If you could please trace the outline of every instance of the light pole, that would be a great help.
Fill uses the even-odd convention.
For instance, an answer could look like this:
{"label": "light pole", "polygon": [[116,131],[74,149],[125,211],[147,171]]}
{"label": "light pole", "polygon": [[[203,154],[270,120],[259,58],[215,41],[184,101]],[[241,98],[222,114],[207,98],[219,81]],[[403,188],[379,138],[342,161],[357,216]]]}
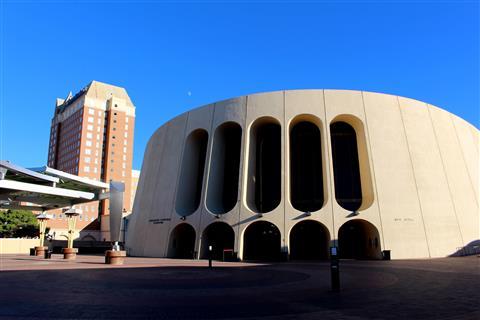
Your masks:
{"label": "light pole", "polygon": [[330,259],[331,283],[331,287],[333,292],[339,292],[340,290],[340,278],[339,261],[338,248],[336,247],[331,247],[330,250]]}
{"label": "light pole", "polygon": [[68,228],[68,233],[67,248],[63,248],[62,250],[64,255],[64,259],[74,260],[76,257],[76,248],[73,248],[73,242],[75,230],[76,221],[77,217],[81,212],[81,210],[72,208],[70,208],[63,213],[67,216]]}
{"label": "light pole", "polygon": [[213,253],[212,252],[213,248],[210,244],[209,246],[208,249],[208,253],[209,265],[208,263],[209,268],[212,268],[212,260],[213,256],[212,258]]}
{"label": "light pole", "polygon": [[44,212],[40,213],[42,214],[37,215],[37,217],[36,217],[39,222],[40,239],[39,246],[35,246],[35,255],[38,256],[45,256],[45,251],[49,248],[44,246],[44,242],[46,226],[47,222],[50,218],[51,217]]}

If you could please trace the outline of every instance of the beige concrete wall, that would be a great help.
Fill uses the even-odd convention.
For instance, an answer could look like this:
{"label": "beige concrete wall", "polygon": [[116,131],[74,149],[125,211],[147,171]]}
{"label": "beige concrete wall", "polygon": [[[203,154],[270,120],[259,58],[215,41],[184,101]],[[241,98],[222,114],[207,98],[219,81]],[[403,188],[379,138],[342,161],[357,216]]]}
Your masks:
{"label": "beige concrete wall", "polygon": [[240,209],[242,205],[241,199],[242,181],[242,174],[244,165],[245,141],[245,133],[246,97],[240,97],[215,103],[215,110],[212,119],[212,124],[210,133],[212,142],[209,146],[207,153],[206,169],[205,173],[206,177],[206,192],[208,192],[210,169],[210,165],[212,161],[211,156],[211,151],[214,142],[213,140],[216,129],[222,124],[226,122],[234,122],[240,125],[242,129],[242,148],[240,152],[239,179],[239,185],[237,197],[237,203],[234,208],[225,214],[218,215],[218,218],[210,212],[205,204],[206,194],[202,202],[204,204],[200,222],[199,229],[201,233],[197,235],[198,239],[198,252],[201,252],[202,246],[202,241],[203,232],[210,224],[218,221],[227,223],[232,226],[235,233],[234,251],[238,251],[239,245],[238,237],[240,225],[239,221],[240,217]]}
{"label": "beige concrete wall", "polygon": [[[166,254],[166,250],[168,242],[168,238],[170,222],[174,208],[174,197],[178,171],[180,164],[178,161],[179,155],[182,151],[180,147],[182,145],[184,137],[183,133],[186,125],[186,117],[182,117],[176,121],[169,123],[156,140],[156,145],[158,145],[159,155],[155,154],[151,159],[156,165],[149,173],[152,177],[155,186],[153,190],[158,190],[150,200],[150,205],[152,209],[148,212],[147,232],[150,236],[145,235],[144,246],[146,256],[155,256],[160,251],[162,255]],[[160,218],[160,222],[155,220]]]}
{"label": "beige concrete wall", "polygon": [[374,93],[364,92],[364,98],[365,108],[371,146],[371,157],[375,174],[376,198],[381,214],[384,233],[382,243],[385,248],[391,250],[392,258],[401,257],[419,258],[429,256],[421,209],[416,187],[414,174],[404,128],[397,97],[389,95],[379,95]]}
{"label": "beige concrete wall", "polygon": [[460,247],[462,243],[458,223],[455,218],[455,213],[444,170],[434,131],[429,117],[429,113],[426,104],[415,100],[404,98],[399,98],[400,106],[410,153],[422,213],[431,257],[445,256],[451,254],[454,248]]}
{"label": "beige concrete wall", "polygon": [[[212,140],[212,133],[211,128],[214,109],[214,105],[209,105],[202,108],[192,110],[188,114],[188,116],[185,133],[185,138],[189,136],[194,131],[198,129],[204,129],[208,134],[208,141],[205,165],[203,169],[203,179],[202,188],[199,205],[195,211],[184,220],[194,228],[196,234],[195,247],[194,245],[195,251],[199,252],[201,231],[200,226],[202,213],[205,209],[205,186],[208,176],[207,163],[208,165],[209,150],[211,150]],[[180,215],[176,214],[172,214],[171,228],[170,231],[176,226],[184,222],[180,219]],[[178,193],[178,181],[177,186],[176,193]],[[185,149],[183,146],[182,150],[184,153]]]}
{"label": "beige concrete wall", "polygon": [[[458,142],[456,131],[452,119],[454,116],[445,111],[433,106],[428,107],[435,131],[438,146],[447,180],[447,185],[453,205],[454,212],[460,231],[460,235],[464,245],[479,238],[479,222],[478,205],[476,205],[476,201],[472,201],[476,195],[473,185],[470,181],[463,158],[461,146]],[[474,157],[478,158],[478,152]],[[478,183],[478,180],[473,183]]]}
{"label": "beige concrete wall", "polygon": [[[168,124],[159,128],[151,137],[147,145],[142,166],[142,170],[140,174],[140,179],[137,188],[138,192],[135,198],[132,211],[137,213],[130,215],[127,230],[127,243],[135,243],[135,246],[129,246],[129,254],[140,256],[144,255],[145,237],[145,233],[149,220],[150,213],[154,211],[151,207],[152,198],[156,192],[155,187],[155,174],[158,163],[155,159],[159,159],[161,154],[161,150],[159,142],[163,138],[168,125]],[[145,232],[133,232],[129,230],[141,230]],[[147,192],[147,190],[152,190],[152,192]]]}
{"label": "beige concrete wall", "polygon": [[5,238],[0,238],[0,254],[29,254],[30,248],[34,248],[34,247],[39,245],[39,239],[27,239]]}
{"label": "beige concrete wall", "polygon": [[[335,200],[331,187],[333,183],[331,179],[330,167],[328,161],[330,152],[329,145],[329,140],[325,133],[328,125],[325,119],[326,115],[325,111],[324,96],[323,90],[295,90],[295,91],[285,91],[285,114],[284,139],[286,147],[284,155],[285,167],[285,190],[283,195],[285,200],[285,218],[284,229],[287,245],[290,246],[290,233],[293,227],[300,221],[306,219],[316,221],[320,223],[327,228],[331,241],[335,240],[334,216],[332,207]],[[308,216],[293,207],[290,198],[290,186],[291,182],[290,175],[290,135],[291,125],[297,120],[303,120],[315,123],[319,127],[321,135],[322,163],[323,178],[324,198],[324,203],[321,209]]]}
{"label": "beige concrete wall", "polygon": [[[378,203],[375,199],[375,187],[372,181],[372,161],[369,141],[368,140],[368,129],[366,124],[362,93],[358,91],[334,90],[324,90],[325,97],[326,119],[328,125],[326,128],[326,135],[330,138],[330,124],[336,121],[343,121],[351,125],[356,130],[361,181],[361,185],[363,200],[357,216],[352,217],[352,212],[347,211],[338,204],[336,200],[332,202],[333,204],[334,230],[334,238],[338,240],[338,234],[341,227],[353,218],[367,221],[373,225],[378,231],[380,235],[380,244],[382,249],[388,249],[382,244],[383,237],[383,230],[379,213]],[[335,198],[334,185],[333,167],[330,154],[329,158],[331,187],[330,192]],[[328,139],[328,147],[331,151],[331,146],[330,139]]]}
{"label": "beige concrete wall", "polygon": [[[367,92],[338,90],[294,90],[257,94],[221,101],[183,114],[162,126],[152,137],[147,146],[136,198],[128,229],[127,245],[132,255],[167,256],[171,231],[180,223],[189,223],[196,231],[195,251],[201,252],[203,231],[212,223],[219,221],[228,223],[235,232],[235,250],[242,259],[244,232],[252,222],[267,221],[277,226],[281,234],[282,248],[286,253],[289,249],[289,235],[294,225],[305,220],[314,220],[326,226],[333,244],[337,240],[339,228],[349,221],[357,219],[366,221],[378,229],[381,250],[390,250],[393,259],[408,258],[439,257],[452,254],[459,248],[480,238],[478,199],[479,131],[461,119],[439,108],[414,100],[390,95]],[[299,119],[314,122],[320,129],[321,136],[324,197],[323,207],[309,216],[293,208],[290,199],[290,125]],[[252,209],[248,199],[252,176],[251,149],[251,128],[255,122],[264,116],[274,120],[281,125],[281,202],[274,210],[260,215]],[[227,121],[238,123],[242,129],[242,139],[239,186],[237,205],[227,213],[216,216],[207,209],[206,200],[210,183],[209,178],[215,129]],[[356,129],[363,201],[355,217],[336,202],[331,152],[330,123],[343,120]],[[209,134],[200,207],[183,221],[174,210],[185,139],[195,129],[205,129]]]}
{"label": "beige concrete wall", "polygon": [[[245,130],[244,134],[246,139],[243,156],[242,199],[242,205],[240,211],[239,228],[237,236],[239,244],[238,249],[238,255],[241,260],[243,256],[243,236],[246,229],[251,223],[259,221],[266,221],[272,223],[279,229],[281,236],[281,244],[282,248],[286,247],[285,231],[283,226],[284,220],[284,204],[285,200],[283,197],[277,207],[269,212],[259,215],[249,206],[247,198],[248,194],[248,188],[253,184],[252,177],[253,174],[251,169],[252,165],[249,155],[252,136],[251,137],[250,130],[253,124],[258,120],[265,117],[274,119],[279,122],[283,132],[284,128],[284,91],[279,91],[270,93],[249,95],[247,98]],[[282,170],[280,192],[284,195],[284,170]],[[284,155],[285,151],[285,145],[284,134],[281,137],[281,154]],[[281,163],[281,168],[285,167],[284,159],[282,156]]]}

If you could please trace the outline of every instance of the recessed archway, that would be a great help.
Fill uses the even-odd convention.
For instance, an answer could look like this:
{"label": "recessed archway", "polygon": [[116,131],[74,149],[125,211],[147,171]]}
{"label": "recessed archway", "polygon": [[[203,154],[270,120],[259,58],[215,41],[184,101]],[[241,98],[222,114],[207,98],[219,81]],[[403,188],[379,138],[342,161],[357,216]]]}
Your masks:
{"label": "recessed archway", "polygon": [[339,251],[340,258],[351,259],[381,259],[382,254],[381,253],[380,236],[376,227],[372,224],[364,220],[357,219],[346,222],[338,231]]}
{"label": "recessed archway", "polygon": [[272,223],[264,221],[257,221],[248,226],[244,233],[244,240],[243,259],[247,260],[270,261],[279,260],[281,256],[281,235],[279,229]]}
{"label": "recessed archway", "polygon": [[177,191],[175,206],[176,212],[182,216],[188,216],[196,211],[200,203],[201,196],[207,147],[208,141],[208,134],[206,130],[201,129],[197,129],[188,136],[185,143],[180,175],[179,184]]}
{"label": "recessed archway", "polygon": [[281,127],[277,120],[269,117],[263,117],[255,121],[252,125],[250,131],[249,144],[247,184],[247,203],[249,208],[253,211],[259,213],[265,213],[273,210],[281,203],[281,176],[282,172],[281,165]]}
{"label": "recessed archway", "polygon": [[240,162],[242,129],[239,124],[232,122],[227,122],[217,128],[214,135],[207,194],[207,207],[213,214],[224,214],[232,210],[237,203],[238,197],[238,190]]}
{"label": "recessed archway", "polygon": [[169,244],[168,257],[172,258],[185,259],[194,259],[194,249],[195,243],[196,233],[193,227],[187,223],[183,223],[176,226],[171,232]]}
{"label": "recessed archway", "polygon": [[209,246],[212,246],[212,259],[217,260],[223,260],[223,254],[225,249],[232,250],[234,249],[234,240],[235,236],[234,231],[231,226],[226,223],[222,222],[214,222],[207,227],[204,231],[202,237],[202,242],[201,259],[208,259],[208,250]]}
{"label": "recessed archway", "polygon": [[324,200],[321,139],[321,135],[319,127],[315,124],[309,121],[304,120],[292,124],[290,132],[290,200],[294,208],[303,212],[313,212],[319,210],[323,206]]}
{"label": "recessed archway", "polygon": [[298,223],[293,227],[290,233],[289,246],[290,244],[290,260],[319,260],[328,259],[329,253],[329,248],[330,236],[327,228],[322,224],[316,221],[310,220],[306,220]]}
{"label": "recessed archway", "polygon": [[96,240],[92,235],[88,234],[88,235],[83,236],[81,240],[82,241],[96,241]]}
{"label": "recessed archway", "polygon": [[340,121],[330,124],[331,139],[332,157],[334,174],[335,192],[335,196],[338,204],[343,208],[350,211],[356,211],[361,207],[362,201],[362,191],[356,132],[350,124]]}

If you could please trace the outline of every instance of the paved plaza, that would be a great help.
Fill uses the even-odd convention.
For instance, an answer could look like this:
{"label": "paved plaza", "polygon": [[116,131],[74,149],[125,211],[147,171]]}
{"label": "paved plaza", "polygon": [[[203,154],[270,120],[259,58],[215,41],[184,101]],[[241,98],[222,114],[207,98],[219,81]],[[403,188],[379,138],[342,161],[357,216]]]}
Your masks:
{"label": "paved plaza", "polygon": [[372,261],[341,261],[341,293],[330,292],[329,262],[294,262],[267,264],[214,262],[214,268],[209,270],[207,261],[177,260],[150,258],[128,258],[124,266],[111,266],[103,264],[104,256],[78,256],[76,261],[71,262],[62,260],[60,255],[53,255],[51,261],[25,255],[2,255],[0,259],[0,318],[5,319],[35,318],[39,319],[72,318],[100,319],[105,318],[210,319],[452,319],[480,319],[480,257],[473,257],[420,260]]}

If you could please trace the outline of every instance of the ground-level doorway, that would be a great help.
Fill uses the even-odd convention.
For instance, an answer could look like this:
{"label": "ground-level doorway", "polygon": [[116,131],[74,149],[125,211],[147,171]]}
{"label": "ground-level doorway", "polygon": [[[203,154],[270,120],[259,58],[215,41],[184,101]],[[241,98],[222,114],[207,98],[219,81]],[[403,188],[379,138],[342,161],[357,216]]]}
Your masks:
{"label": "ground-level doorway", "polygon": [[172,258],[185,259],[194,259],[194,252],[196,233],[193,227],[187,223],[183,223],[176,226],[171,232],[169,244],[168,257]]}
{"label": "ground-level doorway", "polygon": [[248,226],[244,233],[244,240],[243,259],[246,260],[269,261],[279,260],[281,257],[281,237],[279,229],[272,223],[264,221],[257,221]]}
{"label": "ground-level doorway", "polygon": [[347,222],[340,228],[338,233],[339,251],[340,258],[349,259],[382,259],[379,231],[374,225],[364,220],[356,219]]}
{"label": "ground-level doorway", "polygon": [[289,246],[290,244],[290,260],[321,260],[328,259],[329,255],[329,250],[330,236],[326,227],[322,224],[316,221],[310,220],[306,220],[298,223],[293,227],[290,233]]}
{"label": "ground-level doorway", "polygon": [[235,236],[234,231],[231,226],[226,223],[222,222],[214,222],[207,227],[204,231],[202,236],[202,240],[201,259],[207,259],[209,258],[208,254],[209,246],[212,246],[212,259],[217,260],[223,260],[225,253],[225,259],[231,259],[232,257],[234,246],[234,240]]}

